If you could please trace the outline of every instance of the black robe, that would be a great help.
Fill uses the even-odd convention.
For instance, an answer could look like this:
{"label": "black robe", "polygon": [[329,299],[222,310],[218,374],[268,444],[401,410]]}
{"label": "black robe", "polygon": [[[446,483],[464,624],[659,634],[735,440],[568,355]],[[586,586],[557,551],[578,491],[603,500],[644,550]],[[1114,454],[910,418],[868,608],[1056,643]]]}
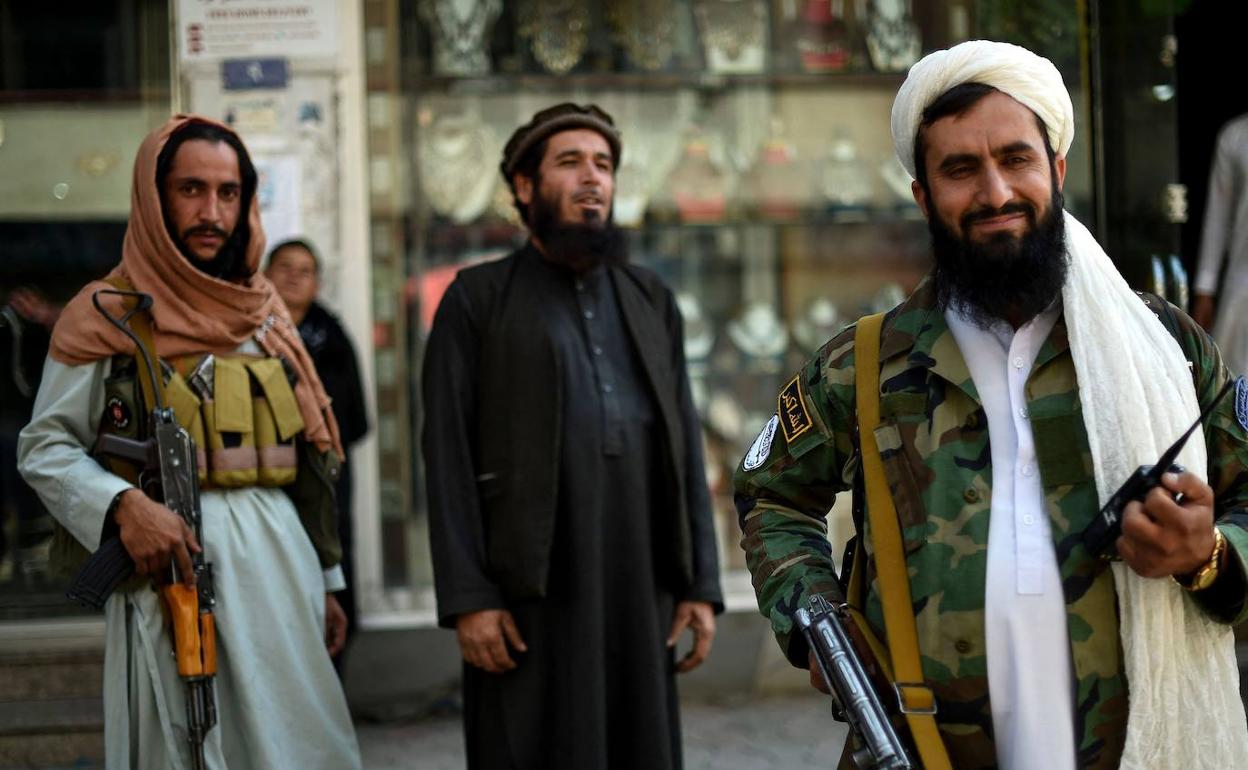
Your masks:
{"label": "black robe", "polygon": [[[518,669],[499,676],[464,666],[465,734],[470,768],[679,768],[681,752],[672,652],[664,645],[678,598],[719,602],[717,583],[711,595],[678,584],[658,524],[672,510],[665,502],[658,404],[619,308],[612,271],[600,268],[581,277],[542,261],[528,280],[541,290],[546,324],[558,360],[562,409],[556,513],[546,592],[542,598],[514,599],[481,607],[504,606],[512,612],[530,651],[518,655]],[[459,380],[466,372],[435,371],[435,367],[464,366],[464,358],[438,355],[446,347],[472,350],[481,344],[464,318],[455,318],[454,304],[440,310],[433,334],[451,335],[429,345],[425,377]],[[426,388],[426,439],[454,429],[438,388]],[[431,506],[435,552],[449,537],[467,537],[467,522],[450,520],[446,506]],[[438,458],[436,440],[427,442],[426,460],[430,475],[463,472]],[[681,400],[682,422],[696,426],[696,417],[687,398]],[[696,432],[689,441],[700,459]],[[677,373],[687,393],[684,371]]]}
{"label": "black robe", "polygon": [[[38,497],[17,471],[17,438],[21,430],[30,420],[50,340],[49,332],[45,327],[18,317],[14,320],[0,316],[0,561],[4,560],[11,546],[21,549],[35,547],[47,537],[52,525]],[[10,543],[7,537],[9,523],[6,519],[10,510],[17,514],[17,543]],[[23,557],[16,554],[19,564]]]}
{"label": "black robe", "polygon": [[[332,400],[331,407],[337,421],[344,449],[348,450],[368,432],[368,426],[365,397],[354,346],[338,319],[318,302],[314,301],[299,324],[298,330],[327,394]],[[354,575],[354,549],[352,500],[353,488],[351,465],[347,457],[342,464],[339,477],[335,484],[335,492],[338,508],[337,526],[342,549],[341,565],[346,579],[346,589],[335,594],[348,619],[348,643],[359,627]],[[332,659],[340,677],[344,669],[346,648]]]}

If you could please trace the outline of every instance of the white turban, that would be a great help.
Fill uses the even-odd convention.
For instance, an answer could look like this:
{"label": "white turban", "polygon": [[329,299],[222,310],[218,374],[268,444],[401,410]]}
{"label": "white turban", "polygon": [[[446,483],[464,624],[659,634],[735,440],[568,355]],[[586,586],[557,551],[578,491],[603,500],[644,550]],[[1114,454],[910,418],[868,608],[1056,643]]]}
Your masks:
{"label": "white turban", "polygon": [[1067,155],[1074,133],[1073,105],[1062,78],[1052,62],[1026,49],[1012,44],[979,40],[967,42],[929,54],[912,67],[894,102],[891,118],[891,129],[897,156],[911,177],[916,177],[914,145],[924,110],[949,89],[965,83],[974,82],[991,86],[1010,96],[1033,111],[1046,126],[1050,145],[1059,156]]}

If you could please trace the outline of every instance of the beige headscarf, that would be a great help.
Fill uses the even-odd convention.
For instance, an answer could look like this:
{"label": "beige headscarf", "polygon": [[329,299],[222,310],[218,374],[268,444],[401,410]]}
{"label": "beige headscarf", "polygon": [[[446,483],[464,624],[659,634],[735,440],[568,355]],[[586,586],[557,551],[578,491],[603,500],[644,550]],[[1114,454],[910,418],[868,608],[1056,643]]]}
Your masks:
{"label": "beige headscarf", "polygon": [[[1190,371],[1179,345],[1134,293],[1088,230],[1066,211],[1065,226],[1070,268],[1062,299],[1100,502],[1104,503],[1137,466],[1152,463],[1197,418],[1199,408]],[[1125,669],[1129,684],[1129,713],[1122,768],[1248,768],[1248,740],[1231,628],[1211,621],[1171,579],[1144,579],[1120,561],[1113,565]],[[1050,61],[1015,45],[974,40],[930,55],[913,66],[894,103],[891,128],[899,159],[914,176],[913,149],[923,110],[948,89],[970,81],[992,86],[1032,109],[1044,122],[1054,151],[1065,156],[1073,138],[1073,107],[1060,75]],[[1204,478],[1207,461],[1204,441],[1190,440],[1178,462]]]}
{"label": "beige headscarf", "polygon": [[[156,177],[157,159],[170,136],[189,123],[211,124],[233,134],[230,128],[202,116],[176,115],[145,138],[136,155],[131,196],[131,215],[125,235],[121,262],[107,277],[121,277],[137,290],[152,296],[152,331],[157,354],[164,358],[209,352],[217,354],[229,353],[253,336],[268,355],[284,357],[299,375],[294,391],[305,425],[304,436],[323,450],[332,446],[342,457],[343,452],[329,398],[283,302],[270,281],[258,270],[265,246],[257,196],[253,195],[247,216],[251,234],[244,257],[253,275],[241,283],[212,277],[195,268],[180,251],[166,228]],[[55,360],[77,366],[119,353],[133,353],[132,342],[97,313],[90,300],[95,290],[113,288],[103,280],[89,283],[68,303],[53,331],[50,353]],[[120,298],[103,298],[107,309],[118,316],[122,313]]]}

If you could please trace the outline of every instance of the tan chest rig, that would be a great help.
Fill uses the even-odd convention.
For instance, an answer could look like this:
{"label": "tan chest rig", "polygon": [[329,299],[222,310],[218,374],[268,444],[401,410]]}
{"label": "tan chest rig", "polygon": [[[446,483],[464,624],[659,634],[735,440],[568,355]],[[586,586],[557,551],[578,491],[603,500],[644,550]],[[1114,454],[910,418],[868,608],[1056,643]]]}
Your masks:
{"label": "tan chest rig", "polygon": [[[166,405],[173,410],[176,421],[190,433],[196,447],[200,488],[281,487],[289,498],[324,570],[341,562],[334,486],[341,468],[339,455],[302,440],[304,423],[293,389],[294,376],[281,359],[240,353],[219,357],[202,354],[159,361]],[[104,383],[105,401],[97,432],[145,442],[154,398],[151,392],[153,383],[145,371],[140,372],[133,355],[117,355],[112,358],[110,371]],[[49,561],[54,574],[69,577],[85,562],[90,552],[62,526],[55,523]],[[92,450],[97,460],[112,472],[138,486],[140,469],[153,465],[154,458],[123,460]],[[131,318],[134,330],[145,350],[154,351],[149,314],[140,311]],[[133,591],[145,583],[138,575],[122,587]],[[122,279],[108,280],[116,289],[131,290],[131,286]]]}
{"label": "tan chest rig", "polygon": [[[305,425],[293,390],[294,377],[281,359],[241,354],[218,356],[210,355],[187,356],[159,361],[166,397],[178,423],[189,432],[197,448],[200,488],[282,487],[296,481],[298,462],[295,441]],[[150,414],[133,356],[115,356],[105,386],[105,405],[98,432],[144,440],[145,415]],[[129,463],[106,457],[97,458],[116,474],[134,482],[138,470]]]}

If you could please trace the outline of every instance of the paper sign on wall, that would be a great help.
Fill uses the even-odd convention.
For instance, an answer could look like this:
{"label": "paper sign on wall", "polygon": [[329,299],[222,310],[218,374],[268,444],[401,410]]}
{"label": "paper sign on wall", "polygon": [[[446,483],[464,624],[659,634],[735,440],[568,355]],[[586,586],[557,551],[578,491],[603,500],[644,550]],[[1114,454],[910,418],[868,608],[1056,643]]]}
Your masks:
{"label": "paper sign on wall", "polygon": [[185,62],[272,56],[280,56],[292,59],[337,57],[337,0],[177,0],[178,49],[180,59]]}

